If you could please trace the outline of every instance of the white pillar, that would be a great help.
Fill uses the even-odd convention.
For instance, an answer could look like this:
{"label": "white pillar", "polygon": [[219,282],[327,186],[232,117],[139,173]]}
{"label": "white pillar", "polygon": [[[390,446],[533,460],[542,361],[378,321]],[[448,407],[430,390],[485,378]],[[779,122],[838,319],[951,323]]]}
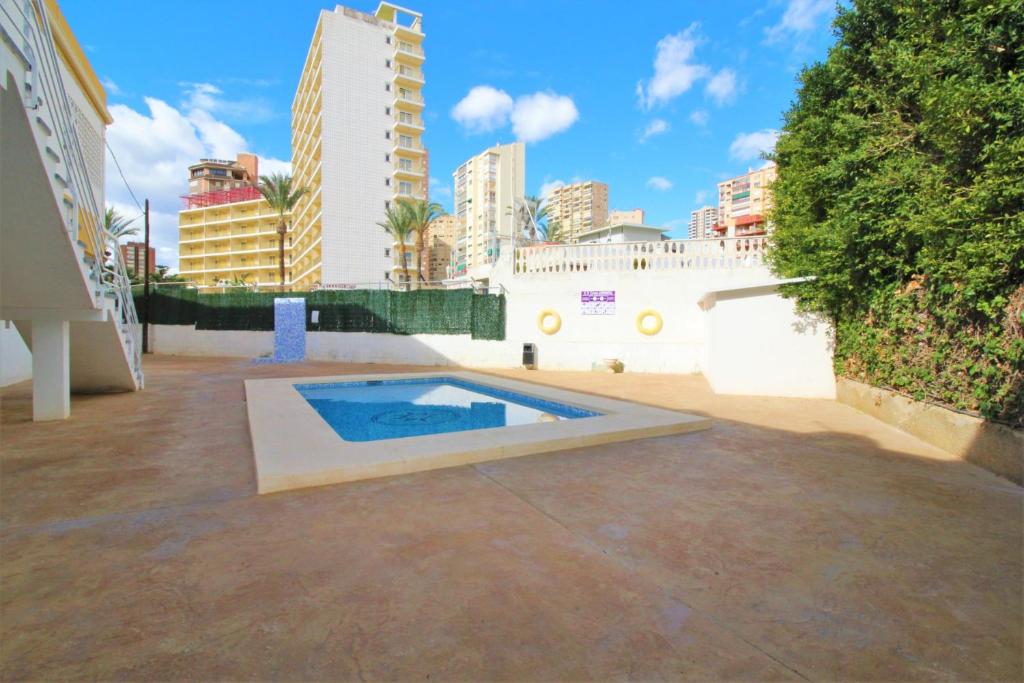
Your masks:
{"label": "white pillar", "polygon": [[69,342],[69,322],[61,320],[33,320],[32,325],[33,414],[33,421],[59,420],[66,419],[70,413],[70,365]]}

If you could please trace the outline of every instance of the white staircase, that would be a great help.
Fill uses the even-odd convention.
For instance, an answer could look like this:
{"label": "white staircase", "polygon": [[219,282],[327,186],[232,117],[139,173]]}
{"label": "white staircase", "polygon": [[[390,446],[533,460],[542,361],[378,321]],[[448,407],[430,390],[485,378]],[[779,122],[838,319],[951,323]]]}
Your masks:
{"label": "white staircase", "polygon": [[[0,245],[0,319],[13,320],[31,348],[34,340],[47,357],[33,349],[34,395],[36,419],[58,419],[67,415],[67,398],[61,399],[57,385],[63,383],[63,391],[137,390],[143,387],[140,332],[126,268],[117,244],[103,228],[102,164],[97,178],[96,165],[88,166],[82,138],[83,118],[71,96],[81,94],[81,87],[64,65],[56,47],[44,0],[0,0]],[[44,404],[57,400],[65,405],[47,408]],[[98,153],[103,155],[101,127]]]}

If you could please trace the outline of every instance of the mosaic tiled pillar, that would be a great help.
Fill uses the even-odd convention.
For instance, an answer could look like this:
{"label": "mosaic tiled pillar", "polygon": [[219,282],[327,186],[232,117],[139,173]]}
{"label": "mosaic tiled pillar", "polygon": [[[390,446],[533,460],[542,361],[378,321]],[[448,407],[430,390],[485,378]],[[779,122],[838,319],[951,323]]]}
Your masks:
{"label": "mosaic tiled pillar", "polygon": [[306,347],[305,298],[275,298],[274,303],[274,362],[300,362],[304,360]]}

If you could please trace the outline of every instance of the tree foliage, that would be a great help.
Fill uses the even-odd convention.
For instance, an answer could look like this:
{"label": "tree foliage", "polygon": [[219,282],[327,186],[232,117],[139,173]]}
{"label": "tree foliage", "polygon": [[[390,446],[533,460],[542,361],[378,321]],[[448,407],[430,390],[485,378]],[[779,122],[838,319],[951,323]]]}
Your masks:
{"label": "tree foliage", "polygon": [[1019,0],[958,2],[954,0],[855,0],[850,7],[840,9],[835,24],[837,40],[826,60],[805,70],[774,155],[779,167],[772,218],[776,227],[769,259],[781,276],[815,275],[817,279],[794,290],[802,309],[827,314],[836,323],[836,372],[1016,424],[1022,421],[1024,258],[1024,6]]}

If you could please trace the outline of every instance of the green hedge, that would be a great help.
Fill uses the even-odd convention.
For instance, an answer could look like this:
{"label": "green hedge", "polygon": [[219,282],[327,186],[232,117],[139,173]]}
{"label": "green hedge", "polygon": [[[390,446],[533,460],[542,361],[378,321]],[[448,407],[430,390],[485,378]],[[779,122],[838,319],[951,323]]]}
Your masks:
{"label": "green hedge", "polygon": [[[319,291],[290,293],[285,296],[306,298],[307,304],[307,330],[312,331],[362,332],[404,334],[470,334],[475,339],[501,340],[505,338],[505,295],[476,294],[467,289],[455,290],[423,290],[408,292],[372,290]],[[197,294],[195,289],[177,288],[151,292],[150,320],[153,324],[192,325],[201,330],[241,330],[268,331],[274,328],[273,300],[283,295],[275,293],[235,292],[220,294]],[[141,291],[136,291],[136,304],[141,316],[144,307]],[[311,323],[313,310],[320,312],[318,322]]]}

